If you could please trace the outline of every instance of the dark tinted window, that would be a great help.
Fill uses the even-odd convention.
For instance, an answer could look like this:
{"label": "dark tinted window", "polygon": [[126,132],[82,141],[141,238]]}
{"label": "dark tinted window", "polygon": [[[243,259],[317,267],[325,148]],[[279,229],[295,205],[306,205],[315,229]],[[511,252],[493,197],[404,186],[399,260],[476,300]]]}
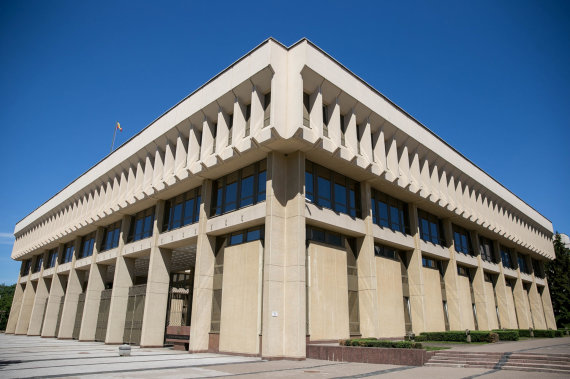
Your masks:
{"label": "dark tinted window", "polygon": [[470,237],[469,232],[463,228],[459,227],[460,226],[453,225],[454,243],[455,251],[466,254],[473,255],[473,251]]}
{"label": "dark tinted window", "polygon": [[88,235],[83,237],[81,243],[80,250],[79,259],[87,257],[92,255],[93,254],[95,239],[95,232],[93,232]]}
{"label": "dark tinted window", "polygon": [[131,222],[131,226],[128,241],[126,242],[131,242],[144,239],[150,237],[153,232],[153,226],[154,220],[155,208],[154,206],[138,213],[132,217]]}
{"label": "dark tinted window", "polygon": [[501,260],[504,267],[510,268],[514,268],[514,267],[512,259],[512,253],[511,249],[508,248],[501,245],[500,248]]}
{"label": "dark tinted window", "polygon": [[200,200],[201,202],[200,188],[196,188],[168,200],[165,205],[165,214],[163,228],[164,231],[172,230],[177,228],[197,222],[199,218]]}
{"label": "dark tinted window", "polygon": [[407,212],[407,204],[390,196],[376,190],[372,190],[372,199],[371,203],[373,222],[379,226],[388,228],[394,231],[398,231],[408,235],[409,230]]}
{"label": "dark tinted window", "polygon": [[317,228],[311,226],[307,226],[306,231],[306,236],[307,240],[320,242],[340,247],[344,247],[344,237],[338,233]]}
{"label": "dark tinted window", "polygon": [[236,232],[230,234],[228,240],[228,246],[238,245],[239,244],[259,240],[263,241],[264,237],[264,229],[262,226],[247,229]]}
{"label": "dark tinted window", "polygon": [[121,225],[121,221],[112,224],[108,226],[104,229],[102,245],[100,251],[104,251],[112,249],[118,246],[119,242]]}
{"label": "dark tinted window", "polygon": [[422,210],[418,210],[418,214],[420,234],[420,238],[425,241],[435,243],[433,244],[445,245],[445,240],[443,236],[441,224],[441,220],[436,216]]}
{"label": "dark tinted window", "polygon": [[486,261],[491,262],[496,262],[494,250],[493,246],[493,242],[489,239],[481,236],[479,238],[481,258]]}

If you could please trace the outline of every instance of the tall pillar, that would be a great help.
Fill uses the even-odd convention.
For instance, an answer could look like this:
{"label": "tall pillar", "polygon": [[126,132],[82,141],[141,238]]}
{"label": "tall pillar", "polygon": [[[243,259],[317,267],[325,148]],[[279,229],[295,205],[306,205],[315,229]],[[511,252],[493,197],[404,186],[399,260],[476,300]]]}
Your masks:
{"label": "tall pillar", "polygon": [[79,300],[79,296],[83,291],[84,272],[75,269],[75,265],[81,245],[81,237],[77,237],[74,242],[74,252],[71,264],[71,268],[69,274],[64,304],[61,317],[58,339],[72,339],[73,331],[75,324],[75,320],[77,312],[77,308]]}
{"label": "tall pillar", "polygon": [[135,259],[131,258],[126,258],[122,255],[130,226],[130,216],[125,216],[122,221],[121,228],[121,234],[118,248],[114,274],[113,287],[111,298],[105,342],[107,344],[119,344],[123,343],[124,332],[128,301],[129,288],[133,286],[135,270]]}
{"label": "tall pillar", "polygon": [[58,255],[54,269],[54,273],[53,273],[46,311],[44,319],[44,325],[41,334],[42,337],[57,337],[55,334],[57,326],[57,321],[60,316],[59,314],[60,310],[61,299],[65,294],[65,290],[67,283],[67,275],[61,275],[56,273],[62,256],[64,253],[64,244],[60,244],[58,248]]}
{"label": "tall pillar", "polygon": [[531,315],[533,322],[535,329],[546,329],[546,325],[545,314],[542,305],[536,282],[536,273],[534,270],[534,266],[530,257],[531,263],[529,266],[532,270],[532,281],[529,293],[528,292]]}
{"label": "tall pillar", "polygon": [[170,278],[171,259],[172,253],[170,249],[162,249],[158,247],[158,241],[160,232],[159,227],[163,223],[164,211],[164,201],[159,201],[156,205],[150,256],[144,309],[142,327],[140,347],[163,347],[166,319],[166,312],[168,301]]}
{"label": "tall pillar", "polygon": [[444,275],[445,289],[446,294],[449,326],[450,330],[462,330],[461,319],[462,321],[461,312],[463,311],[460,306],[459,299],[457,277],[457,271],[456,254],[453,235],[453,230],[451,221],[448,219],[444,219],[443,224],[444,234],[448,240],[450,259],[448,262]]}
{"label": "tall pillar", "polygon": [[31,316],[30,320],[30,324],[27,335],[39,336],[41,333],[42,325],[48,298],[49,297],[48,278],[44,278],[43,276],[45,264],[47,261],[49,252],[47,250],[43,255],[43,263],[41,267],[38,282],[36,289],[36,294]]}
{"label": "tall pillar", "polygon": [[476,309],[478,330],[490,330],[489,317],[487,313],[487,299],[485,287],[484,271],[482,265],[482,260],[480,250],[479,236],[477,232],[471,231],[471,237],[474,249],[477,253],[477,258],[478,264],[472,283]]}
{"label": "tall pillar", "polygon": [[544,279],[545,285],[542,294],[542,303],[546,319],[546,324],[547,328],[553,329],[557,329],[556,321],[554,316],[549,289],[547,278]]}
{"label": "tall pillar", "polygon": [[96,231],[95,241],[86,291],[84,308],[79,337],[79,341],[94,341],[95,337],[101,297],[101,293],[105,288],[105,282],[107,269],[107,265],[97,264],[97,257],[103,238],[104,228],[100,227]]}
{"label": "tall pillar", "polygon": [[5,334],[14,334],[19,316],[23,297],[24,291],[24,284],[21,280],[21,276],[20,274],[16,285],[11,308],[7,324]]}
{"label": "tall pillar", "polygon": [[380,337],[377,287],[376,262],[374,252],[374,243],[372,213],[371,194],[371,187],[369,182],[361,182],[362,217],[365,223],[365,236],[361,239],[359,249],[357,256],[358,290],[359,311],[360,319],[360,332],[363,337]]}
{"label": "tall pillar", "polygon": [[530,310],[528,308],[528,303],[526,297],[524,293],[525,291],[521,277],[521,273],[520,268],[518,264],[518,252],[513,252],[514,258],[517,263],[517,277],[513,291],[516,311],[518,320],[518,324],[520,329],[527,329],[532,326],[532,321],[529,317]]}
{"label": "tall pillar", "polygon": [[204,180],[201,190],[201,200],[199,218],[196,258],[192,307],[189,349],[192,352],[203,352],[208,351],[209,339],[209,334],[211,327],[211,322],[215,251],[215,237],[211,237],[207,235],[207,223],[210,212],[212,187],[212,180]]}
{"label": "tall pillar", "polygon": [[26,286],[23,296],[18,320],[16,326],[15,335],[23,334],[27,334],[34,302],[37,284],[32,282],[30,279],[33,267],[35,266],[35,261],[38,258],[34,256],[31,263]]}
{"label": "tall pillar", "polygon": [[[507,328],[516,329],[517,327],[516,322],[512,322],[509,314],[508,299],[508,292],[511,288],[506,286],[506,280],[504,274],[504,269],[502,259],[499,262],[499,266],[500,272],[495,287],[495,291],[497,300],[497,304],[499,316],[499,323],[501,328]],[[500,244],[496,241],[494,241],[494,248],[497,254],[501,255]]]}
{"label": "tall pillar", "polygon": [[416,334],[426,331],[425,320],[425,316],[426,312],[425,307],[424,291],[422,267],[422,255],[420,245],[420,239],[417,209],[416,204],[410,204],[409,208],[410,231],[414,240],[414,251],[408,252],[409,260],[408,270],[409,296],[411,312],[412,330]]}
{"label": "tall pillar", "polygon": [[304,359],[306,355],[306,277],[305,262],[306,258],[305,233],[305,207],[304,184],[305,160],[304,153],[298,151],[287,155],[272,152],[267,157],[267,189],[263,278],[262,336],[262,353],[264,357],[277,358]]}

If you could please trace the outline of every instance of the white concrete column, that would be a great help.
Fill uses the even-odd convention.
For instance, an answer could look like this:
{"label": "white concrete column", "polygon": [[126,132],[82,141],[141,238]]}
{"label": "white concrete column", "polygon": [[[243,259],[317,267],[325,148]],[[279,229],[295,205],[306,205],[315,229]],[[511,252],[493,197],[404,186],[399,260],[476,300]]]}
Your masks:
{"label": "white concrete column", "polygon": [[548,282],[546,278],[544,280],[545,284],[544,289],[541,296],[542,303],[546,319],[546,324],[547,328],[557,329],[556,322],[553,311],[549,289]]}
{"label": "white concrete column", "polygon": [[162,224],[164,215],[165,202],[161,200],[156,205],[150,256],[144,309],[140,345],[142,347],[162,347],[163,345],[166,322],[166,313],[170,280],[171,250],[158,248],[158,243],[160,228]]}
{"label": "white concrete column", "polygon": [[104,228],[99,227],[96,232],[94,248],[86,291],[84,308],[79,337],[79,341],[94,341],[97,325],[97,321],[99,312],[101,293],[105,288],[105,282],[107,269],[106,265],[96,263],[97,256],[103,239]]}
{"label": "white concrete column", "polygon": [[68,280],[64,304],[62,312],[60,326],[58,335],[58,339],[70,339],[72,338],[79,299],[79,295],[83,292],[84,272],[75,269],[75,265],[81,245],[81,237],[77,237],[74,243],[75,247]]}
{"label": "white concrete column", "polygon": [[369,182],[363,182],[360,184],[361,190],[361,195],[362,217],[365,223],[365,237],[359,238],[360,242],[359,251],[356,258],[358,277],[358,293],[360,324],[360,332],[363,337],[380,337],[377,285],[377,280],[376,261],[374,253],[374,243],[372,213],[371,196],[371,187]]}
{"label": "white concrete column", "polygon": [[268,154],[267,165],[268,172],[265,229],[264,264],[263,272],[262,351],[263,356],[269,358],[306,358],[306,324],[305,217],[304,181],[305,161],[304,153],[298,151],[287,156],[274,152]]}
{"label": "white concrete column", "polygon": [[196,125],[191,124],[189,132],[188,145],[187,166],[189,169],[192,165],[200,160],[200,142],[202,137],[201,133]]}
{"label": "white concrete column", "polygon": [[244,139],[245,135],[245,130],[246,122],[245,120],[246,106],[240,102],[240,101],[236,96],[234,100],[233,115],[232,138],[232,145],[236,146]]}
{"label": "white concrete column", "polygon": [[482,263],[480,246],[478,233],[471,231],[471,238],[473,247],[477,254],[478,265],[472,282],[474,296],[477,316],[477,322],[478,330],[489,330],[489,318],[487,312],[487,299],[485,287],[484,273]]}
{"label": "white concrete column", "polygon": [[135,269],[135,259],[131,258],[127,258],[122,255],[130,226],[131,216],[124,216],[122,222],[120,236],[114,275],[113,286],[109,311],[109,316],[105,341],[106,344],[119,344],[123,343],[123,339],[129,292],[129,288],[133,285]]}
{"label": "white concrete column", "polygon": [[459,287],[457,281],[457,268],[456,253],[453,235],[453,228],[450,219],[444,219],[443,224],[444,234],[448,240],[448,244],[450,256],[444,275],[445,289],[447,301],[448,315],[449,326],[450,330],[462,330],[461,319],[462,321],[461,313],[468,310],[462,310],[460,306],[459,296]]}
{"label": "white concrete column", "polygon": [[47,251],[43,253],[43,259],[39,277],[36,289],[36,294],[30,320],[30,324],[27,335],[39,336],[41,332],[44,315],[47,304],[47,300],[49,296],[49,289],[48,284],[51,284],[49,279],[43,277],[44,269],[48,256],[49,252]]}
{"label": "white concrete column", "polygon": [[217,121],[216,144],[216,153],[220,154],[228,145],[229,127],[229,117],[223,109],[219,106],[217,117]]}
{"label": "white concrete column", "polygon": [[23,295],[18,321],[16,325],[15,333],[16,335],[23,334],[27,334],[34,302],[37,283],[31,281],[30,279],[37,257],[35,255],[32,259],[28,275],[28,279],[26,285]]}
{"label": "white concrete column", "polygon": [[525,291],[521,277],[521,273],[520,268],[518,264],[518,252],[513,252],[513,257],[517,265],[517,277],[513,291],[514,299],[518,322],[519,329],[527,329],[532,326],[532,321],[530,318],[530,311],[526,297],[524,293]]}
{"label": "white concrete column", "polygon": [[329,113],[328,132],[330,140],[333,142],[334,146],[339,147],[341,146],[341,135],[340,114],[340,110],[339,99],[336,97],[335,101],[329,104]]}
{"label": "white concrete column", "polygon": [[[499,265],[500,271],[495,288],[495,290],[497,301],[497,305],[499,312],[499,321],[501,328],[517,329],[516,320],[511,321],[511,318],[509,314],[508,299],[508,292],[511,288],[506,286],[506,280],[504,274],[504,267],[501,259],[499,261]],[[496,241],[494,241],[494,248],[499,257],[501,255],[500,244]]]}
{"label": "white concrete column", "polygon": [[207,235],[207,224],[211,203],[212,184],[211,180],[205,180],[201,189],[201,198],[198,233],[196,259],[193,294],[190,336],[190,343],[189,348],[190,352],[204,352],[208,351],[209,343],[209,334],[211,327],[211,320],[214,272],[215,252],[215,237],[211,237]]}
{"label": "white concrete column", "polygon": [[200,160],[205,161],[207,157],[208,157],[214,153],[214,126],[204,115],[204,119],[202,125],[202,135],[200,155]]}
{"label": "white concrete column", "polygon": [[409,210],[410,232],[414,240],[415,247],[413,251],[408,252],[409,260],[408,270],[409,296],[411,312],[412,330],[416,335],[426,330],[425,319],[426,310],[425,309],[425,300],[422,267],[422,255],[420,245],[419,222],[418,223],[417,206],[414,204],[409,204]]}
{"label": "white concrete column", "polygon": [[61,298],[64,296],[68,278],[67,275],[63,275],[57,274],[59,263],[64,252],[65,244],[60,244],[58,248],[58,254],[54,268],[54,275],[53,273],[51,284],[44,322],[41,334],[42,337],[57,337],[55,334],[60,310]]}
{"label": "white concrete column", "polygon": [[5,334],[15,334],[16,327],[19,317],[24,292],[24,288],[25,284],[21,282],[21,276],[20,274],[16,285],[11,308],[7,324]]}

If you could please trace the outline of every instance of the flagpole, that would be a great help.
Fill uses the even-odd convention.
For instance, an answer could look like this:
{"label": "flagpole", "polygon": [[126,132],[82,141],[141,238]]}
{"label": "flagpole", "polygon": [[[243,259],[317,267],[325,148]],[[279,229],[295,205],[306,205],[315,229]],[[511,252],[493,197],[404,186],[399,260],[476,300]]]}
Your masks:
{"label": "flagpole", "polygon": [[114,130],[113,141],[112,139],[112,144],[111,148],[110,153],[112,153],[114,146],[115,139],[116,135],[117,126],[115,126]]}

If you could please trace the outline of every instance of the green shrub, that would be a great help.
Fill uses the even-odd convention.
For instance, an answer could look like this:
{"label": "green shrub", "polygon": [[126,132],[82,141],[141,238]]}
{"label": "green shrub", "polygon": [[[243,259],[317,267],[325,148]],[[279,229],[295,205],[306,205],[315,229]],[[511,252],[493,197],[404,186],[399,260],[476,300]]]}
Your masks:
{"label": "green shrub", "polygon": [[413,339],[417,342],[420,342],[427,341],[427,337],[424,335],[418,335]]}
{"label": "green shrub", "polygon": [[562,330],[558,329],[560,330],[555,330],[555,336],[558,337],[563,337],[565,334],[565,330]]}
{"label": "green shrub", "polygon": [[464,331],[448,331],[446,332],[424,332],[420,333],[420,336],[425,336],[426,340],[433,341],[445,341],[466,342],[466,335]]}
{"label": "green shrub", "polygon": [[387,348],[397,348],[418,349],[422,349],[422,344],[417,342],[409,341],[388,341],[373,339],[353,339],[351,340],[343,340],[339,341],[339,345],[344,346],[372,347]]}

